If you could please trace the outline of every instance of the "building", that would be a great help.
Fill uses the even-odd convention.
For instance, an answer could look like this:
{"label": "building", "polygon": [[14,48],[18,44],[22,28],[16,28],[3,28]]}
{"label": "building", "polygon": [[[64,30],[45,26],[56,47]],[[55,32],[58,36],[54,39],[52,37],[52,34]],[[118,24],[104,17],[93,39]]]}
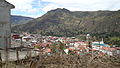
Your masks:
{"label": "building", "polygon": [[11,23],[10,19],[10,15],[11,9],[15,8],[14,5],[13,5],[8,2],[4,0],[0,0],[0,48],[10,47],[10,45],[11,41],[10,43],[11,38],[10,40],[11,34],[11,26],[10,23],[11,25],[10,21]]}

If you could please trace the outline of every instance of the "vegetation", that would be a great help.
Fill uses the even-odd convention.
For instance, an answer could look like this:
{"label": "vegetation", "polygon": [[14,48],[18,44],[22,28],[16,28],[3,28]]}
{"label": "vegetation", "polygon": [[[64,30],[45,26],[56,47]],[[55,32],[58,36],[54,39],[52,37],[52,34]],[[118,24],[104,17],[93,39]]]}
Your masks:
{"label": "vegetation", "polygon": [[[102,39],[100,38],[105,38],[105,40],[107,43],[111,43],[111,39],[109,38],[114,37],[120,37],[120,11],[78,11],[72,12],[66,9],[61,9],[60,8],[53,10],[49,11],[44,15],[41,17],[35,19],[26,24],[18,26],[13,27],[13,28],[12,32],[17,32],[15,31],[19,32],[17,31],[21,32],[23,31],[27,32],[25,31],[32,33],[39,33],[43,35],[60,36],[73,37],[78,36],[82,34],[87,34],[87,33],[91,34],[96,37]],[[115,43],[115,41],[112,41],[112,43]],[[119,45],[119,41],[118,43],[115,44]]]}
{"label": "vegetation", "polygon": [[33,20],[33,18],[21,16],[12,15],[11,18],[11,19],[12,26],[21,25],[19,24],[24,24],[32,20]]}
{"label": "vegetation", "polygon": [[119,46],[120,44],[120,37],[110,37],[109,39],[111,43],[111,44]]}
{"label": "vegetation", "polygon": [[85,55],[81,56],[77,55],[71,55],[59,54],[55,54],[50,56],[44,55],[40,55],[40,56],[35,58],[31,60],[30,59],[22,60],[18,63],[12,62],[5,64],[2,65],[2,68],[119,68],[120,66],[120,62],[119,64],[120,60],[120,56],[119,55],[113,56],[103,56],[105,57],[95,56],[91,57],[91,55]]}

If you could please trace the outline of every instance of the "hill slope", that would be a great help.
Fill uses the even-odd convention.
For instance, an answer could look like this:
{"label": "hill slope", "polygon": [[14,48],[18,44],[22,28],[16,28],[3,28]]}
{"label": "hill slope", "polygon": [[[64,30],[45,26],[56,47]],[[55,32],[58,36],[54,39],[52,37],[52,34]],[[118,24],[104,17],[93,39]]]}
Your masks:
{"label": "hill slope", "polygon": [[33,20],[28,23],[21,26],[17,26],[13,28],[13,32],[14,30],[27,31],[33,33],[41,33],[43,35],[49,35],[66,36],[75,36],[80,34],[83,33],[100,34],[111,35],[111,34],[116,36],[117,34],[117,37],[120,33],[120,11],[75,11],[73,12],[66,9],[61,9],[60,8],[53,10],[49,11],[44,15],[43,16]]}
{"label": "hill slope", "polygon": [[12,25],[12,26],[15,25],[13,26],[17,25],[24,24],[34,19],[34,18],[27,17],[21,16],[12,15],[11,17]]}

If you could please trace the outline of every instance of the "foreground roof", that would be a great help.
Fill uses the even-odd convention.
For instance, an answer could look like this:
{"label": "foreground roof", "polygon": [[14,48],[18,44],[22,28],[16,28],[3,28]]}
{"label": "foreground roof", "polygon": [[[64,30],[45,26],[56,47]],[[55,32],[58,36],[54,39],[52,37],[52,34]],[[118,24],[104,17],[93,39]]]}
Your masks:
{"label": "foreground roof", "polygon": [[10,7],[10,9],[12,9],[16,7],[14,5],[10,3],[5,0],[0,0],[0,6],[5,7]]}

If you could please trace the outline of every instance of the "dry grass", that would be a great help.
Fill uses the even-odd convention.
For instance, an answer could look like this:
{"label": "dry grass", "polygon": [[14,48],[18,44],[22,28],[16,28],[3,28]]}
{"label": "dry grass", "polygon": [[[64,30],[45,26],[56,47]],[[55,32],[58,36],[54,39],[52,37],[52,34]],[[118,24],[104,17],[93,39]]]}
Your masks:
{"label": "dry grass", "polygon": [[[43,59],[40,61],[39,62],[40,66],[39,64],[39,68],[120,68],[120,56],[110,56],[112,57],[107,56],[101,57],[95,56],[91,57],[91,55],[77,56],[79,55],[64,55],[60,56],[60,54],[55,54],[57,55],[48,56]],[[43,66],[45,67],[42,67]]]}
{"label": "dry grass", "polygon": [[50,56],[45,55],[41,55],[35,58],[23,60],[18,62],[19,63],[13,62],[15,63],[9,63],[8,62],[7,67],[6,66],[6,64],[4,64],[2,68],[114,68],[120,68],[120,55],[112,56],[102,56],[104,57],[94,56],[93,57],[90,55],[82,55],[84,56],[72,55],[58,54],[54,54]]}

